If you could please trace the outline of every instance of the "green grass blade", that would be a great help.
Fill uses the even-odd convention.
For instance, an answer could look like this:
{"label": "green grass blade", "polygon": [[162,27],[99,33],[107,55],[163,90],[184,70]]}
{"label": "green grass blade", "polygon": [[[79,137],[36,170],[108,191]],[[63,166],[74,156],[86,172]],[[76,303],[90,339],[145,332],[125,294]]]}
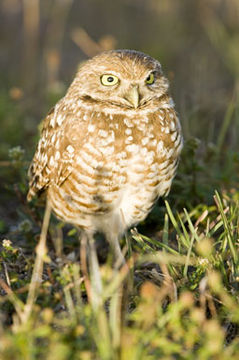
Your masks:
{"label": "green grass blade", "polygon": [[170,219],[177,233],[182,244],[187,248],[188,248],[189,244],[190,244],[181,231],[177,221],[174,216],[170,207],[169,203],[165,200],[166,208]]}

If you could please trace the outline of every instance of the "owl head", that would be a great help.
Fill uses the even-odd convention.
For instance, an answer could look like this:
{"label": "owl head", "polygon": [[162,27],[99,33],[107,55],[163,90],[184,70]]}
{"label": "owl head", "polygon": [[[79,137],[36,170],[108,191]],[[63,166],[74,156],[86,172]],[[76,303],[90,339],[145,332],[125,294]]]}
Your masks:
{"label": "owl head", "polygon": [[73,88],[77,97],[94,104],[103,103],[109,107],[118,107],[130,109],[144,108],[150,105],[155,99],[158,99],[167,93],[169,85],[167,80],[163,75],[160,63],[151,57],[141,52],[130,50],[111,50],[100,54],[87,61],[81,66],[73,83],[69,90],[72,94]]}

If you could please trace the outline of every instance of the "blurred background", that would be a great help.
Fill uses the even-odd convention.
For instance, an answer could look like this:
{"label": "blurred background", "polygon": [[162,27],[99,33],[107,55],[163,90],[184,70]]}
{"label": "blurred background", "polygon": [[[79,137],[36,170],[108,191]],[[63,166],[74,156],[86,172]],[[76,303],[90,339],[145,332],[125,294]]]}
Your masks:
{"label": "blurred background", "polygon": [[[36,139],[37,125],[54,102],[61,97],[73,78],[79,63],[105,49],[116,48],[126,48],[135,49],[148,53],[159,60],[171,82],[171,88],[183,125],[185,136],[196,136],[207,141],[215,141],[229,105],[237,97],[239,70],[239,0],[226,1],[220,0],[113,0],[0,0],[0,85],[1,157],[6,156],[7,150],[13,146],[22,145],[27,151],[31,151]],[[236,146],[238,142],[238,133],[232,125],[227,134],[227,142]]]}
{"label": "blurred background", "polygon": [[[199,138],[201,146],[219,147],[225,155],[229,150],[238,151],[239,124],[238,107],[239,75],[239,0],[207,0],[86,0],[1,0],[0,5],[0,174],[1,200],[6,199],[6,189],[16,181],[18,170],[10,170],[12,158],[16,163],[23,158],[27,165],[33,154],[38,136],[38,125],[53,104],[63,95],[73,78],[79,63],[105,49],[118,48],[126,48],[139,50],[149,54],[160,61],[166,74],[170,80],[173,97],[182,122],[185,139]],[[0,214],[6,211],[0,208]],[[24,168],[23,177],[27,174]]]}

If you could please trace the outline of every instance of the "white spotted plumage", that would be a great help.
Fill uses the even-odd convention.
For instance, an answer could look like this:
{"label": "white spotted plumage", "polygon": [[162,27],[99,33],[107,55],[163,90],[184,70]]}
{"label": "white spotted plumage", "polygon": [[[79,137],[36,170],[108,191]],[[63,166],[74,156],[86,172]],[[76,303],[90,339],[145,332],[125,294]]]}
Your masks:
{"label": "white spotted plumage", "polygon": [[[40,141],[29,171],[30,177],[30,186],[28,199],[45,191],[56,215],[65,221],[79,226],[89,234],[99,231],[105,233],[110,242],[113,239],[116,255],[121,256],[117,239],[130,227],[145,219],[157,198],[168,193],[175,173],[182,146],[182,138],[180,124],[174,109],[174,104],[168,93],[168,82],[162,73],[160,64],[147,55],[133,51],[122,50],[106,52],[88,61],[80,69],[66,95],[47,116],[44,122]],[[100,81],[102,74],[113,74],[119,78],[118,85],[110,88],[102,85]],[[155,83],[150,87],[144,82],[150,70],[155,74]]]}

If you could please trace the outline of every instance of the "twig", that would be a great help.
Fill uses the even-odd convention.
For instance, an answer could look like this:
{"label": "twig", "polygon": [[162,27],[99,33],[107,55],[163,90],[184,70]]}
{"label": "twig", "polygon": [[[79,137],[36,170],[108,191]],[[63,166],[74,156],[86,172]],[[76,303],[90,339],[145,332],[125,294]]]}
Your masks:
{"label": "twig", "polygon": [[39,286],[42,280],[44,257],[46,253],[46,240],[49,223],[50,219],[51,211],[51,207],[48,200],[46,206],[39,242],[36,248],[36,258],[33,270],[31,281],[29,286],[29,290],[26,304],[23,312],[21,315],[21,319],[22,323],[27,322],[31,314],[34,303],[36,299]]}
{"label": "twig", "polygon": [[6,279],[7,284],[9,287],[10,289],[11,287],[11,285],[9,276],[7,266],[4,260],[3,262],[3,266]]}
{"label": "twig", "polygon": [[86,248],[87,244],[87,237],[85,233],[83,233],[83,235],[81,239],[80,252],[80,260],[81,268],[84,279],[87,296],[90,303],[91,303],[92,297],[91,286],[88,273],[87,266],[87,252]]}
{"label": "twig", "polygon": [[6,294],[10,295],[14,292],[12,290],[0,276],[0,285],[2,288],[6,293]]}
{"label": "twig", "polygon": [[[0,167],[15,167],[15,165],[13,161],[0,161]],[[30,163],[29,161],[25,161],[20,163],[23,165],[29,165]]]}
{"label": "twig", "polygon": [[103,50],[102,49],[99,44],[92,39],[86,31],[82,28],[78,28],[74,30],[71,35],[73,40],[87,56],[91,57],[101,52]]}
{"label": "twig", "polygon": [[21,316],[23,304],[18,298],[12,290],[5,282],[0,276],[0,285],[6,293],[8,297],[8,298],[14,306],[17,313],[20,319]]}

